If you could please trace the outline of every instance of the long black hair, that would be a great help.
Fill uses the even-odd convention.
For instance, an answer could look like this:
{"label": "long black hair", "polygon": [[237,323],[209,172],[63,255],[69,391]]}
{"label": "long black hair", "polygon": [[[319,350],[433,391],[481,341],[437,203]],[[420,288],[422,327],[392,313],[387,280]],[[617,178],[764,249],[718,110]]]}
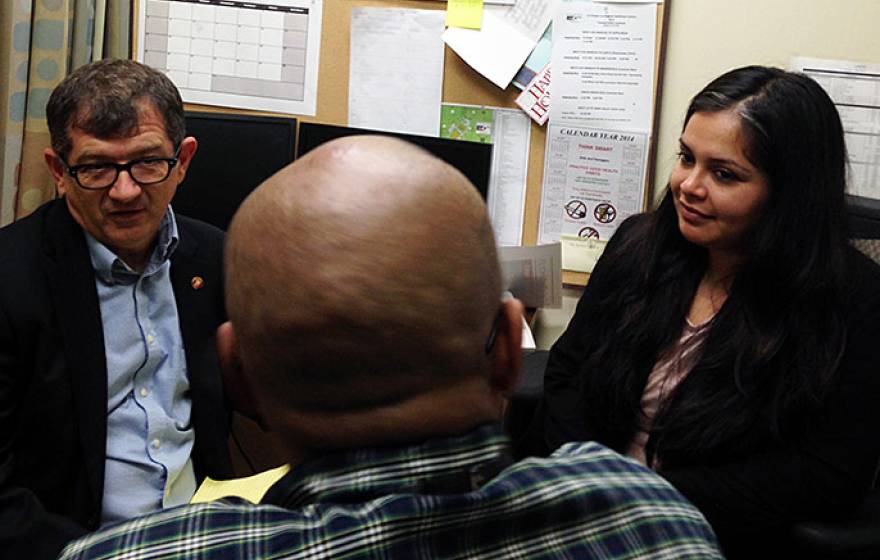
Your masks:
{"label": "long black hair", "polygon": [[[841,314],[845,276],[845,213],[846,153],[841,123],[834,104],[819,85],[804,75],[767,67],[751,66],[730,71],[714,80],[691,100],[684,124],[697,112],[733,111],[739,116],[748,147],[746,157],[767,179],[769,194],[765,208],[748,239],[747,259],[737,271],[725,303],[713,320],[698,363],[657,413],[646,450],[649,461],[657,454],[667,468],[700,456],[724,460],[742,451],[796,437],[806,418],[821,403],[840,362],[847,335]],[[593,320],[605,326],[597,336],[584,366],[590,373],[585,391],[598,396],[586,412],[589,424],[606,426],[608,438],[619,447],[632,437],[640,408],[641,391],[653,366],[662,352],[678,340],[694,295],[707,266],[706,250],[683,239],[669,187],[659,206],[647,219],[642,219],[611,254],[607,254],[610,292],[602,297]]]}

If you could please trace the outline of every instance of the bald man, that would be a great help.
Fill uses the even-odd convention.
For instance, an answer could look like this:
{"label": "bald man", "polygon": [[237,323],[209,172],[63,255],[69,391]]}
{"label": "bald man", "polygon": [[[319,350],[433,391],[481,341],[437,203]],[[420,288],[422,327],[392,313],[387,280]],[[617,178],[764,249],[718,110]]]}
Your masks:
{"label": "bald man", "polygon": [[256,414],[277,433],[293,457],[305,457],[255,505],[235,499],[169,510],[102,530],[67,547],[64,558],[98,558],[134,553],[140,558],[195,558],[208,553],[226,558],[288,557],[307,552],[310,558],[363,557],[551,557],[606,558],[651,555],[680,558],[721,558],[711,530],[702,516],[673,487],[647,469],[595,443],[567,444],[549,458],[514,463],[498,423],[505,398],[516,386],[521,359],[521,305],[515,299],[502,300],[499,265],[487,212],[475,188],[456,170],[412,145],[384,137],[351,137],[327,143],[266,181],[245,201],[231,224],[226,252],[227,305],[231,321],[219,333],[221,362],[241,380],[241,401],[253,399]]}

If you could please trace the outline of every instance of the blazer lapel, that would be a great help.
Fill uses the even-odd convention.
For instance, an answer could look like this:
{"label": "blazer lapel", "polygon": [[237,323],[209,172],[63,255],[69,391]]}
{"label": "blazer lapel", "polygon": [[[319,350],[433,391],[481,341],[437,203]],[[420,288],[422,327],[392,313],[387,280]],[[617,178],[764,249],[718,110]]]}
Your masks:
{"label": "blazer lapel", "polygon": [[190,364],[190,351],[189,342],[200,338],[196,335],[200,317],[199,305],[200,301],[199,295],[193,286],[193,278],[205,274],[200,269],[198,261],[193,258],[196,251],[196,243],[187,233],[178,220],[179,242],[177,247],[171,258],[171,266],[170,275],[176,302],[181,331],[187,358],[187,366],[190,370],[195,364]]}
{"label": "blazer lapel", "polygon": [[225,319],[222,309],[223,286],[221,270],[218,262],[207,256],[190,230],[186,220],[178,216],[179,243],[171,258],[171,276],[185,351],[192,403],[192,424],[196,432],[196,438],[193,456],[196,475],[200,479],[207,475],[217,478],[230,477],[232,473],[227,444],[228,417],[224,404],[225,400],[216,350],[214,331]]}
{"label": "blazer lapel", "polygon": [[43,260],[57,316],[62,345],[70,376],[77,421],[92,493],[100,507],[103,491],[104,464],[106,449],[107,380],[102,320],[93,270],[82,230],[69,214],[64,200],[58,200],[47,217]]}

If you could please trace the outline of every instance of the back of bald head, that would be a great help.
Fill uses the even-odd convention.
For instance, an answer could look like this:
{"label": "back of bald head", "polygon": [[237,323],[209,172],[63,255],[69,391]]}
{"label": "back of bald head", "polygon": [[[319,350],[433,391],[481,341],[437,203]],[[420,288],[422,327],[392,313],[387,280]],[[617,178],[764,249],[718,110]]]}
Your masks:
{"label": "back of bald head", "polygon": [[501,285],[494,239],[483,200],[469,181],[454,168],[413,145],[390,137],[346,137],[321,146],[264,182],[242,205],[230,226],[226,257],[227,305],[244,367],[257,382],[260,398],[274,400],[276,404],[300,410],[353,410],[388,405],[471,375],[485,375],[489,363],[483,347],[499,307]]}

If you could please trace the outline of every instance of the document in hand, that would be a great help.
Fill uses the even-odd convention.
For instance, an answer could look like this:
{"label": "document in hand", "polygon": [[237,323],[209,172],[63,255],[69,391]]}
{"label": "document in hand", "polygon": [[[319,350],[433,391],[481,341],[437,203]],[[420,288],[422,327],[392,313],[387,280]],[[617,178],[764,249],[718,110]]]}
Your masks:
{"label": "document in hand", "polygon": [[538,308],[560,308],[562,304],[561,258],[561,248],[559,242],[547,245],[523,247],[499,247],[499,256],[505,288],[509,291],[527,307]]}

